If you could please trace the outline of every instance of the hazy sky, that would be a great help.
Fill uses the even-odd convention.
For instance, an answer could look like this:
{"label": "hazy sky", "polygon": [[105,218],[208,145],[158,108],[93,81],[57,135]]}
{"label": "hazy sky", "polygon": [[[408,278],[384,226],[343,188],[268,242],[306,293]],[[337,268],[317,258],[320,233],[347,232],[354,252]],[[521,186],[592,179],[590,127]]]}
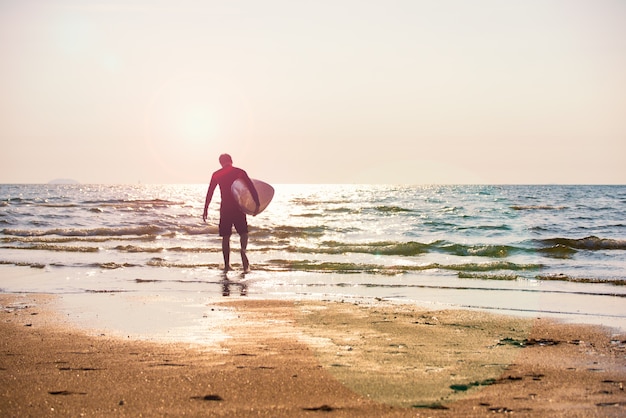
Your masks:
{"label": "hazy sky", "polygon": [[218,167],[219,153],[230,152],[236,165],[246,169],[251,176],[276,183],[626,183],[626,1],[622,0],[283,0],[195,1],[101,0],[0,0],[0,183],[44,183],[59,176],[90,183],[205,183]]}

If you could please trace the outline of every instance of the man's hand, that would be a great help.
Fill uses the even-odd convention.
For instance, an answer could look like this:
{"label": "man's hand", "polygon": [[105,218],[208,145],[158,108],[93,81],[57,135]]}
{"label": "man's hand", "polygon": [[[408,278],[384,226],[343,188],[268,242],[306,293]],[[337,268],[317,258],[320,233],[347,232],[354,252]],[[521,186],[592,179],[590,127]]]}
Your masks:
{"label": "man's hand", "polygon": [[203,221],[204,222],[206,223],[207,216],[207,212],[206,211],[204,212],[202,217]]}
{"label": "man's hand", "polygon": [[259,215],[258,214],[260,210],[260,205],[258,204],[256,204],[256,208],[253,214],[253,216]]}

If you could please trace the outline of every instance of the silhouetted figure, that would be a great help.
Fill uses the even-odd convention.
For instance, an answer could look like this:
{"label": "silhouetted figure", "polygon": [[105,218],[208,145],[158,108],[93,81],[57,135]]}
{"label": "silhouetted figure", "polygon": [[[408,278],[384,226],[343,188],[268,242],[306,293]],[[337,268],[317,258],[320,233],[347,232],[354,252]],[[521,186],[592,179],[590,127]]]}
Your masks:
{"label": "silhouetted figure", "polygon": [[232,157],[228,154],[223,154],[218,158],[222,168],[213,173],[207,193],[204,207],[203,220],[206,222],[208,211],[208,207],[211,201],[215,189],[219,184],[221,196],[219,230],[219,234],[222,238],[222,249],[224,260],[224,271],[228,271],[232,270],[230,263],[230,240],[233,225],[240,237],[242,265],[245,272],[249,271],[249,262],[246,253],[248,238],[248,228],[246,215],[240,208],[231,191],[231,187],[234,181],[241,178],[246,184],[250,191],[256,205],[255,215],[259,211],[259,201],[258,194],[253,183],[245,171],[239,168],[233,166]]}

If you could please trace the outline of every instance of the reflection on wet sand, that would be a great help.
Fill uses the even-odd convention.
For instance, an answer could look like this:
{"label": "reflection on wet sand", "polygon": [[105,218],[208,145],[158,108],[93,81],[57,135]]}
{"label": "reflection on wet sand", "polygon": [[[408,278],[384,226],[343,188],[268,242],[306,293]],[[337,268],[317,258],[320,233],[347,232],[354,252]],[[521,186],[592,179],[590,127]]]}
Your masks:
{"label": "reflection on wet sand", "polygon": [[221,283],[222,287],[222,296],[227,297],[231,296],[232,288],[239,289],[239,296],[247,296],[248,292],[248,287],[247,283],[241,281],[241,280],[245,279],[245,273],[241,273],[239,276],[240,281],[236,281],[231,280],[228,276],[226,272],[223,274]]}

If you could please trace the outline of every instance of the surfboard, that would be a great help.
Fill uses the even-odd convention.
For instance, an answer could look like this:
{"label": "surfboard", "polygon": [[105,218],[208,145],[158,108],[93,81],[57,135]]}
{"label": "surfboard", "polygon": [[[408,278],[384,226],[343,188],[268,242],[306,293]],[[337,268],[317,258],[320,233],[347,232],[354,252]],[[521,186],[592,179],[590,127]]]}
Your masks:
{"label": "surfboard", "polygon": [[[235,199],[243,212],[249,215],[253,215],[256,208],[256,205],[246,184],[242,179],[236,179],[231,186],[231,190]],[[260,205],[258,213],[261,213],[270,203],[274,195],[274,188],[267,183],[253,178],[252,181],[258,194]]]}

